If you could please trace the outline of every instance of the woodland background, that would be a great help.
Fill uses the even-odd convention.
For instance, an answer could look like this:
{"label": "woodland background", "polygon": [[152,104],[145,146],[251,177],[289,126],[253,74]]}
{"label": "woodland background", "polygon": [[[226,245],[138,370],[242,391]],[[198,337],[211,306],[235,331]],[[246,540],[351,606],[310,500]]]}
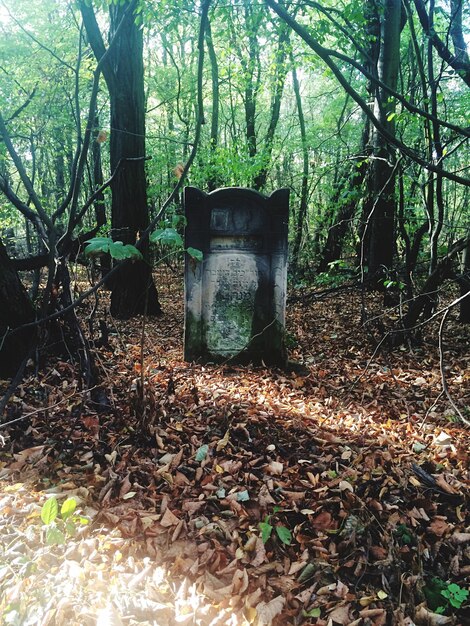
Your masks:
{"label": "woodland background", "polygon": [[[114,623],[207,623],[432,624],[467,623],[469,561],[468,476],[470,269],[469,157],[470,111],[469,8],[462,0],[370,0],[345,2],[140,0],[98,1],[5,1],[0,6],[0,354],[3,500],[2,607],[4,623],[94,624],[101,614]],[[287,340],[292,361],[287,371],[182,363],[182,187],[188,183],[207,191],[223,186],[247,186],[268,194],[279,186],[291,189],[290,250]],[[69,497],[80,512],[45,509]],[[156,563],[167,566],[163,583]]]}

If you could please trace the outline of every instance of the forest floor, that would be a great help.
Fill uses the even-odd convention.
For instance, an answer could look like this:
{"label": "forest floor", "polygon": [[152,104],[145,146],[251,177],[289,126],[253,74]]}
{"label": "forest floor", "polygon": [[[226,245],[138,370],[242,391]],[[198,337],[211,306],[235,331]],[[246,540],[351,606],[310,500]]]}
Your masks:
{"label": "forest floor", "polygon": [[[361,294],[351,291],[288,305],[290,359],[301,364],[287,372],[263,367],[215,366],[184,363],[182,356],[182,277],[166,269],[159,279],[164,318],[118,322],[107,317],[110,344],[95,348],[102,388],[94,390],[94,403],[82,392],[69,362],[54,360],[38,374],[32,370],[9,403],[6,420],[15,422],[0,429],[3,444],[0,456],[0,623],[18,625],[217,625],[430,625],[470,623],[468,589],[470,577],[469,453],[470,431],[456,421],[454,410],[442,390],[437,338],[439,320],[425,328],[421,346],[376,352],[371,329],[361,326]],[[444,369],[452,399],[463,410],[470,408],[470,327],[457,324],[455,311],[449,318],[444,337]],[[45,525],[55,514],[52,502],[61,504],[74,497],[78,510],[67,520]],[[106,296],[102,294],[97,318],[103,318]],[[381,303],[368,296],[369,312]],[[89,313],[87,306],[79,311],[84,320]],[[77,512],[90,523],[82,525]]]}

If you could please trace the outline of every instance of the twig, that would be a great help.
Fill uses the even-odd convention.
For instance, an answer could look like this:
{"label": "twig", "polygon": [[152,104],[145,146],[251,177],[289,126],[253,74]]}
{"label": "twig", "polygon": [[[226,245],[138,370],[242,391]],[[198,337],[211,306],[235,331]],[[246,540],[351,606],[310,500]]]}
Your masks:
{"label": "twig", "polygon": [[13,420],[0,424],[0,430],[8,426],[28,418],[39,413],[47,411],[58,406],[63,403],[80,394],[81,395],[86,394],[94,390],[98,385],[81,391],[76,391],[60,400],[52,405],[43,407],[36,409]]}
{"label": "twig", "polygon": [[444,313],[443,317],[442,317],[439,329],[439,360],[441,379],[442,389],[452,407],[459,417],[459,418],[466,426],[470,426],[470,421],[465,418],[453,400],[450,394],[445,376],[444,363],[443,337],[444,327],[448,316],[451,310],[450,306]]}
{"label": "twig", "polygon": [[15,375],[0,402],[0,417],[1,417],[9,400],[15,391],[17,387],[21,381],[28,362],[35,348],[34,345],[29,348],[28,352],[23,360],[20,365]]}

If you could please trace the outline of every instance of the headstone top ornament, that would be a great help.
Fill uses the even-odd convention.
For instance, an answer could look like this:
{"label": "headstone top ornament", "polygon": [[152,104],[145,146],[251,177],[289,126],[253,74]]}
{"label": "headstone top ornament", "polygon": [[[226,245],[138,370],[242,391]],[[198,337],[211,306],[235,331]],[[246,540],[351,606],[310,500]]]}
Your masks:
{"label": "headstone top ornament", "polygon": [[267,197],[251,189],[237,188],[223,188],[207,194],[194,187],[186,187],[184,194],[184,204],[186,220],[185,245],[203,251],[203,260],[199,262],[186,255],[185,268],[185,359],[189,361],[213,362],[262,363],[283,366],[287,362],[284,339],[287,268],[287,240],[289,189],[280,189]]}

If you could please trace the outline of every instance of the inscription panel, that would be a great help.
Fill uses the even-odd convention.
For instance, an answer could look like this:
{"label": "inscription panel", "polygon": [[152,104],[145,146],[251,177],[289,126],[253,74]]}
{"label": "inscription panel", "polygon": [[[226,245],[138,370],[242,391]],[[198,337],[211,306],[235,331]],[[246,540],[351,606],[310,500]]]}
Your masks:
{"label": "inscription panel", "polygon": [[230,355],[239,352],[249,345],[251,337],[252,323],[255,307],[255,301],[258,284],[258,272],[255,259],[250,255],[232,251],[224,254],[214,254],[208,260],[203,279],[204,299],[202,305],[203,319],[207,328],[206,340],[208,349],[215,354]]}

